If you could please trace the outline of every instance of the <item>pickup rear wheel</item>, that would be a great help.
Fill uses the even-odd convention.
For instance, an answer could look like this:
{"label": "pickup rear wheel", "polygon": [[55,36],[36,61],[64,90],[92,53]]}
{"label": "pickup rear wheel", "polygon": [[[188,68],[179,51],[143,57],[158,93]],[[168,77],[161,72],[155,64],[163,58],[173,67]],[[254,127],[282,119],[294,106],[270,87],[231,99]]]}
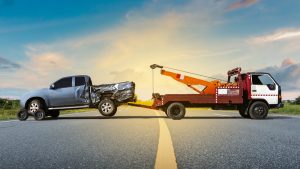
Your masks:
{"label": "pickup rear wheel", "polygon": [[98,109],[100,113],[104,116],[114,116],[116,114],[117,110],[117,105],[112,100],[108,99],[105,99],[101,101],[100,102],[98,106]]}
{"label": "pickup rear wheel", "polygon": [[252,119],[263,119],[267,117],[269,108],[268,107],[266,103],[260,101],[256,101],[258,102],[255,102],[251,105],[249,110],[249,114]]}
{"label": "pickup rear wheel", "polygon": [[170,117],[174,120],[178,120],[182,119],[185,115],[186,111],[185,106],[181,103],[177,102],[173,102],[175,103],[170,104],[167,109],[168,118],[169,117]]}

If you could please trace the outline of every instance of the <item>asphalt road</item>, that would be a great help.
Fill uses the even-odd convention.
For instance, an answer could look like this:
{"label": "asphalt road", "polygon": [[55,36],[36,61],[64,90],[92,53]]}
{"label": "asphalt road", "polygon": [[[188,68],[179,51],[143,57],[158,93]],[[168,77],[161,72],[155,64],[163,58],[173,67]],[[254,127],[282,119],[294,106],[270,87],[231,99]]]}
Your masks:
{"label": "asphalt road", "polygon": [[49,119],[42,121],[35,121],[31,118],[25,122],[15,121],[0,122],[0,168],[6,169],[11,168],[136,168],[162,168],[159,164],[170,166],[173,164],[179,168],[277,168],[300,168],[300,117],[292,117],[271,115],[267,120],[253,120],[240,118],[237,112],[231,111],[220,111],[189,109],[184,119],[177,121],[166,118],[162,112],[140,108],[125,106],[120,107],[115,117],[109,118],[102,117],[97,111],[67,115],[63,116],[56,120]]}

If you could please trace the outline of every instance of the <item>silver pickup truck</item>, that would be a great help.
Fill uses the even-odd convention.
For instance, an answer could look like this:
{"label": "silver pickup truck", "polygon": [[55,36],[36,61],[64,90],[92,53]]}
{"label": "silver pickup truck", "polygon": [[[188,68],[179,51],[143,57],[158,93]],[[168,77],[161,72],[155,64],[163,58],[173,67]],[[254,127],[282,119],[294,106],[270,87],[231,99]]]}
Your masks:
{"label": "silver pickup truck", "polygon": [[99,112],[104,116],[111,116],[115,115],[118,106],[125,102],[135,101],[135,82],[124,82],[112,84],[97,85],[93,85],[90,77],[85,75],[80,75],[78,76],[71,76],[62,78],[51,84],[49,88],[45,88],[27,93],[21,97],[20,102],[21,106],[21,110],[18,112],[17,116],[19,120],[26,120],[29,115],[33,115],[36,120],[41,120],[48,116],[56,118],[60,115],[59,110],[75,109],[84,108],[98,108]]}

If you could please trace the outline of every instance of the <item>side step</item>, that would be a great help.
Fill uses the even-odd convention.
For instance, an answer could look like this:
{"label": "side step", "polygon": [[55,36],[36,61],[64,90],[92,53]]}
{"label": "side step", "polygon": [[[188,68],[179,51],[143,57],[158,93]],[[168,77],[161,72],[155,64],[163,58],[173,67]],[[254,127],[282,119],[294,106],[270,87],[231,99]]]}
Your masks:
{"label": "side step", "polygon": [[88,108],[89,108],[89,105],[84,105],[82,106],[77,106],[63,107],[55,107],[47,108],[50,110],[58,110],[73,109]]}

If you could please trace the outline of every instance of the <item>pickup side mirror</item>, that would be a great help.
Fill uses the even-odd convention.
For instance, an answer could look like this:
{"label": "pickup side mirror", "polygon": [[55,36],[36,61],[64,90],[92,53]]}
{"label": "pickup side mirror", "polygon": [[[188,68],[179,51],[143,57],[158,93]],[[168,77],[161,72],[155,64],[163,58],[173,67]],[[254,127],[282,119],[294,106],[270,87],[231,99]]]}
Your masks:
{"label": "pickup side mirror", "polygon": [[51,84],[50,87],[50,89],[54,90],[55,89],[55,85],[53,84]]}

